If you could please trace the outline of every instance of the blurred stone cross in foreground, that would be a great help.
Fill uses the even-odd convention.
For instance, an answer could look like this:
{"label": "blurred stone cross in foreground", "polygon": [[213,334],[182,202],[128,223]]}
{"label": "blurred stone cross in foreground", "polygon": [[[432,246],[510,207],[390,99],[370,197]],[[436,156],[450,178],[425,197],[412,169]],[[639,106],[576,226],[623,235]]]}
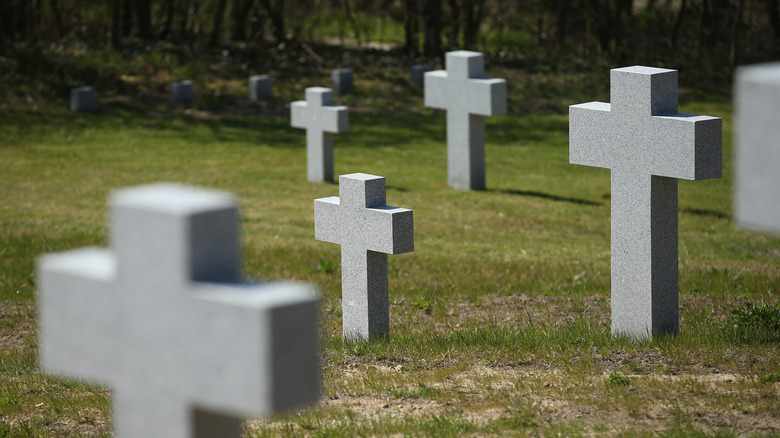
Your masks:
{"label": "blurred stone cross in foreground", "polygon": [[484,58],[481,53],[468,51],[454,51],[446,54],[446,71],[442,70],[424,73],[425,106],[447,110],[447,157],[448,183],[451,187],[462,190],[482,190],[486,189],[485,164],[485,122],[484,117],[506,113],[507,103],[507,85],[504,79],[484,79]]}
{"label": "blurred stone cross in foreground", "polygon": [[291,104],[291,123],[293,127],[306,129],[307,149],[307,177],[309,182],[332,182],[334,178],[334,168],[333,147],[334,143],[333,134],[348,131],[348,109],[344,106],[333,106],[331,89],[319,87],[306,88],[306,101],[296,101]]}
{"label": "blurred stone cross in foreground", "polygon": [[318,300],[311,285],[287,283],[244,283],[240,279],[238,217],[236,202],[229,194],[175,185],[160,184],[120,190],[112,199],[111,250],[92,248],[44,256],[38,263],[41,366],[47,371],[110,385],[113,392],[114,431],[117,437],[151,437],[184,438],[207,436],[240,437],[242,416],[269,414],[318,401]]}
{"label": "blurred stone cross in foreground", "polygon": [[369,339],[389,336],[389,308],[387,254],[396,254],[414,251],[413,220],[413,211],[408,209],[386,206],[385,178],[361,173],[341,175],[339,179],[339,196],[314,200],[315,239],[341,245],[343,338],[348,339]]}
{"label": "blurred stone cross in foreground", "polygon": [[739,67],[735,81],[735,114],[736,118],[735,153],[735,220],[742,226],[758,229],[780,235],[780,62]]}
{"label": "blurred stone cross in foreground", "polygon": [[612,334],[624,334],[640,340],[659,334],[676,333],[678,329],[678,179],[699,180],[720,177],[722,164],[721,141],[721,122],[719,118],[678,113],[678,78],[676,70],[635,66],[611,70],[611,103],[593,102],[570,106],[570,163],[611,169],[611,286]]}

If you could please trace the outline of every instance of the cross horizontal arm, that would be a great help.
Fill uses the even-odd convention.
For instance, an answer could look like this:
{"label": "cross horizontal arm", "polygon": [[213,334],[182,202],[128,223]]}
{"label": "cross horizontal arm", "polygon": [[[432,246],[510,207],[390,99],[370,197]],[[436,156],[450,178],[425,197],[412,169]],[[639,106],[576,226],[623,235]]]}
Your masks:
{"label": "cross horizontal arm", "polygon": [[342,232],[341,219],[339,215],[340,209],[340,197],[329,197],[325,198],[315,199],[314,204],[315,238],[317,240],[338,244],[342,244],[343,241],[341,233]]}
{"label": "cross horizontal arm", "polygon": [[330,106],[322,108],[322,114],[318,123],[319,127],[325,132],[338,133],[346,132],[349,127],[348,108],[345,106]]}
{"label": "cross horizontal arm", "polygon": [[445,110],[448,109],[450,98],[448,95],[449,86],[448,85],[448,76],[446,71],[442,70],[436,70],[438,71],[426,72],[424,76],[424,85],[425,89],[424,96],[424,105],[428,107]]}
{"label": "cross horizontal arm", "polygon": [[571,164],[585,165],[594,167],[609,168],[613,167],[612,149],[616,139],[611,137],[612,133],[607,128],[611,105],[607,103],[597,102],[591,102],[569,106],[569,122],[570,126],[569,139],[569,159]]}
{"label": "cross horizontal arm", "polygon": [[610,103],[591,102],[583,104],[570,106],[570,118],[569,153],[570,163],[612,169],[631,169],[651,175],[693,180],[721,177],[721,118],[678,113],[658,116],[626,118],[612,112]]}
{"label": "cross horizontal arm", "polygon": [[193,284],[192,298],[204,312],[191,334],[200,341],[192,353],[192,373],[195,377],[186,387],[191,392],[190,397],[195,403],[214,404],[244,415],[271,414],[292,407],[315,403],[318,398],[317,336],[318,331],[317,298],[315,290],[311,285],[282,282],[232,285],[200,283]]}
{"label": "cross horizontal arm", "polygon": [[291,126],[296,128],[309,129],[320,129],[325,132],[337,133],[346,132],[349,127],[348,108],[345,106],[325,106],[316,108],[312,108],[306,101],[297,101],[292,103],[291,108]]}
{"label": "cross horizontal arm", "polygon": [[305,101],[294,101],[291,105],[291,126],[297,128],[306,129],[310,127],[309,117],[307,113],[308,109],[307,102]]}
{"label": "cross horizontal arm", "polygon": [[722,123],[720,118],[679,113],[674,115],[660,116],[653,116],[654,132],[658,133],[651,166],[655,170],[654,175],[690,180],[700,180],[722,177]]}
{"label": "cross horizontal arm", "polygon": [[468,112],[472,114],[484,116],[492,116],[506,113],[507,109],[507,84],[505,79],[468,79],[467,86],[469,103]]}
{"label": "cross horizontal arm", "polygon": [[413,228],[413,210],[388,206],[366,209],[366,220],[359,223],[354,232],[365,245],[367,250],[389,254],[400,254],[414,251]]}
{"label": "cross horizontal arm", "polygon": [[113,376],[104,374],[103,370],[117,369],[118,348],[112,336],[116,322],[114,313],[110,312],[112,303],[107,289],[117,276],[115,259],[108,250],[88,248],[80,250],[48,255],[39,260],[37,269],[39,280],[38,288],[40,296],[38,300],[40,361],[44,370],[72,377],[93,379],[99,382],[109,383]]}

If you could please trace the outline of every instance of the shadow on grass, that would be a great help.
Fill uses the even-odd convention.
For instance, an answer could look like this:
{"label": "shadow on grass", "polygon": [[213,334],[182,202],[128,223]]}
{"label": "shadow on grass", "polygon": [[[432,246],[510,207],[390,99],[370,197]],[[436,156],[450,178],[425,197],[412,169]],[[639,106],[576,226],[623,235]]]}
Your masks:
{"label": "shadow on grass", "polygon": [[598,206],[604,205],[603,203],[579,198],[566,197],[535,191],[531,191],[511,189],[487,189],[489,191],[512,195],[535,197],[550,200],[561,202],[567,202],[581,205]]}
{"label": "shadow on grass", "polygon": [[681,213],[682,212],[691,214],[699,216],[705,216],[714,217],[720,219],[728,219],[729,215],[725,213],[719,211],[706,209],[695,208],[689,207],[684,207],[680,208]]}

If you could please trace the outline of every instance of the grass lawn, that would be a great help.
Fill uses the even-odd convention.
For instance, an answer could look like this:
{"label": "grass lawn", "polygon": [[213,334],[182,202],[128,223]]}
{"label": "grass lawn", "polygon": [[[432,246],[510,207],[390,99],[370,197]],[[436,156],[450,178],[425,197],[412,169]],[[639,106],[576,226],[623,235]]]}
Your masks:
{"label": "grass lawn", "polygon": [[[285,102],[303,98],[303,87],[316,83],[281,84],[274,102],[225,112],[168,107],[140,109],[117,98],[104,100],[97,114],[76,114],[53,106],[0,112],[0,287],[0,437],[65,436],[106,436],[111,432],[108,389],[43,375],[37,369],[34,260],[44,253],[107,243],[107,196],[116,188],[160,181],[173,181],[235,192],[241,201],[244,273],[250,278],[293,279],[319,284],[322,295],[322,398],[316,407],[247,423],[247,436],[406,436],[621,435],[706,436],[780,435],[780,316],[773,314],[779,327],[735,325],[730,313],[748,302],[776,307],[780,302],[780,239],[737,229],[732,222],[732,113],[727,98],[703,98],[691,90],[681,95],[681,111],[723,117],[724,175],[722,179],[679,183],[680,334],[640,343],[610,336],[610,226],[609,171],[568,164],[568,117],[560,111],[529,111],[522,92],[535,93],[530,82],[510,81],[510,115],[487,119],[487,192],[461,192],[446,187],[445,113],[423,108],[421,92],[409,90],[400,72],[356,78],[357,92],[334,100],[350,106],[350,132],[336,135],[335,174],[365,172],[387,177],[387,203],[415,210],[415,253],[389,257],[391,340],[346,344],[341,341],[340,248],[313,239],[313,199],[338,195],[338,185],[306,183],[305,131],[290,128]],[[607,82],[589,94],[580,90],[566,104],[606,98]]]}

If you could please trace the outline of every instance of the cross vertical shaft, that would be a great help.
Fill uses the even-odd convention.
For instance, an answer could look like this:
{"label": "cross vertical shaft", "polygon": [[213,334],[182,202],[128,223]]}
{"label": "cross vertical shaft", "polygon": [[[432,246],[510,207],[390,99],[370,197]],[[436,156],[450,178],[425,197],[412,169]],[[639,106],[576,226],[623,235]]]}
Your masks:
{"label": "cross vertical shaft", "polygon": [[375,337],[389,337],[389,308],[387,254],[373,251],[368,251],[358,246],[350,245],[342,245],[342,280],[343,332],[345,338],[358,338],[369,339]]}
{"label": "cross vertical shaft", "polygon": [[447,150],[448,172],[448,183],[451,187],[466,190],[485,190],[486,186],[485,175],[485,146],[484,142],[485,134],[485,120],[483,116],[475,115],[462,110],[453,109],[447,112]]}
{"label": "cross vertical shaft", "polygon": [[677,179],[638,174],[633,172],[613,170],[611,178],[611,211],[612,221],[611,236],[612,334],[631,333],[647,336],[676,333],[678,329],[678,304],[677,285],[678,277],[677,254]]}
{"label": "cross vertical shaft", "polygon": [[332,133],[313,128],[307,130],[306,134],[307,138],[307,180],[311,182],[329,181],[333,181],[334,177],[334,164],[333,151],[334,139]]}

